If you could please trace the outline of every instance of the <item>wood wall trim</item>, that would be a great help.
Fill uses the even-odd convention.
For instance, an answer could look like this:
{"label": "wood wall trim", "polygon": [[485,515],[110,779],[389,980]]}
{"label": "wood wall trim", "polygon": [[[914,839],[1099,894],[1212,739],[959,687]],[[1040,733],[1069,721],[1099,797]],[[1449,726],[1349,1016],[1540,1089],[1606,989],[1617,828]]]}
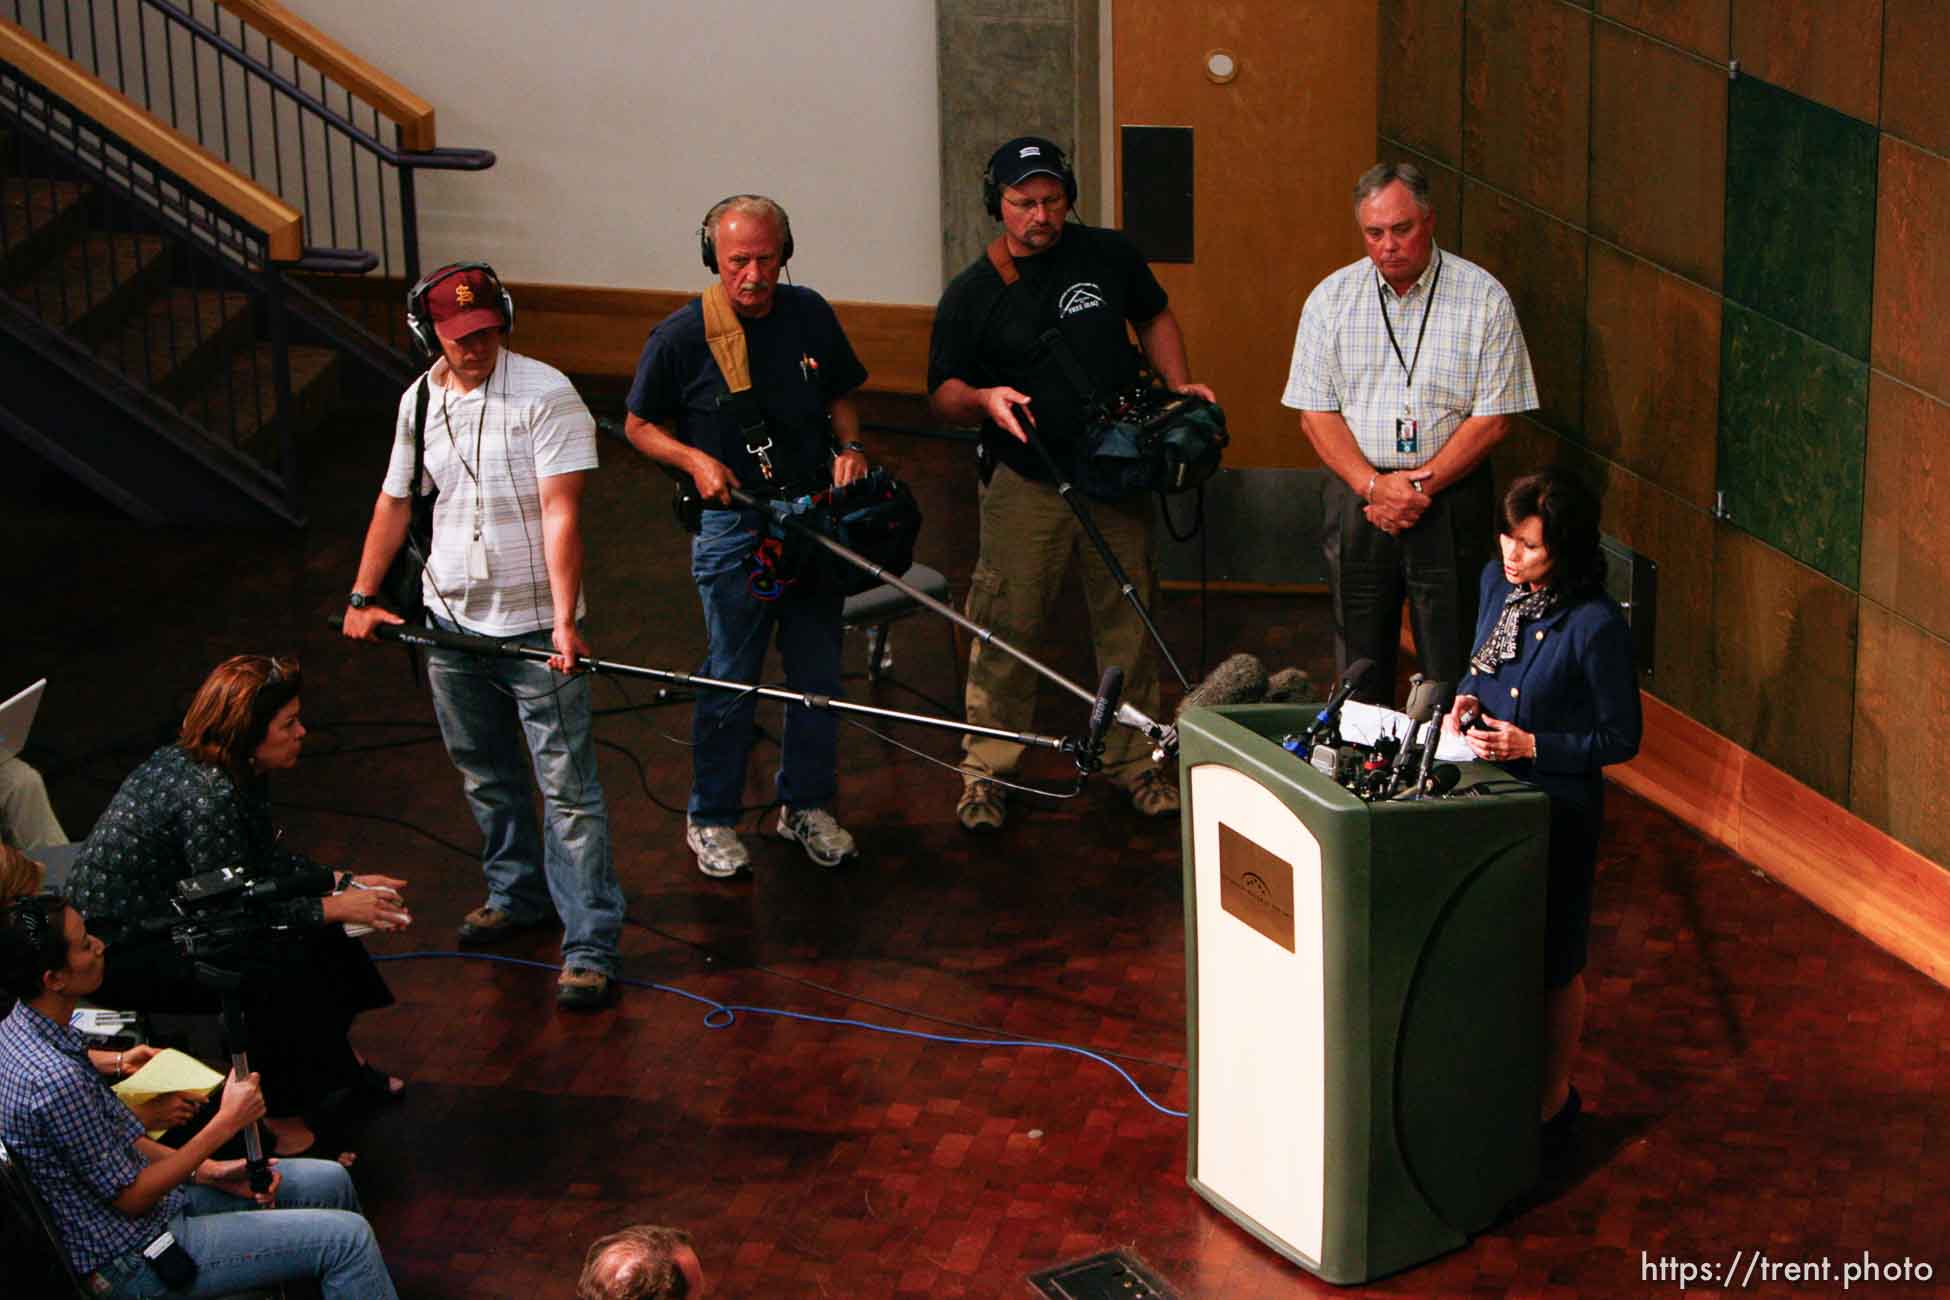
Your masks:
{"label": "wood wall trim", "polygon": [[215,155],[177,134],[122,94],[111,89],[76,64],[55,53],[16,24],[0,18],[0,57],[95,121],[267,236],[270,258],[281,261],[296,261],[304,249],[302,217],[296,209],[239,174]]}
{"label": "wood wall trim", "polygon": [[1939,983],[1950,985],[1950,872],[1759,758],[1652,696],[1644,695],[1645,732],[1639,757],[1608,772],[1620,786],[1650,801],[1738,855]]}
{"label": "wood wall trim", "polygon": [[[516,305],[517,348],[570,374],[622,378],[632,376],[648,332],[662,319],[698,295],[698,291],[641,290],[554,284],[508,283]],[[867,371],[866,391],[924,396],[929,339],[935,310],[930,306],[835,301],[832,305]],[[407,286],[402,279],[370,276],[353,278],[319,277],[311,282],[325,296],[349,307],[376,304],[386,311],[401,311]]]}
{"label": "wood wall trim", "polygon": [[435,114],[431,105],[383,73],[341,47],[329,37],[273,0],[216,0],[222,6],[275,43],[346,88],[400,127],[400,147],[411,151],[428,150],[435,147]]}

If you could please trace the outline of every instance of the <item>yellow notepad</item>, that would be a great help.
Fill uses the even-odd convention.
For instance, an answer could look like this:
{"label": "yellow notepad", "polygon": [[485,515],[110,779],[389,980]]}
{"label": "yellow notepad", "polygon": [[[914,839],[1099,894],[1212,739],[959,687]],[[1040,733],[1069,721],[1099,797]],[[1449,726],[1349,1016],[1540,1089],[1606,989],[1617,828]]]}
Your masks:
{"label": "yellow notepad", "polygon": [[[177,1049],[163,1049],[129,1077],[114,1085],[113,1091],[132,1107],[167,1093],[189,1092],[205,1096],[224,1082],[225,1076]],[[159,1131],[150,1133],[151,1138],[159,1136]]]}

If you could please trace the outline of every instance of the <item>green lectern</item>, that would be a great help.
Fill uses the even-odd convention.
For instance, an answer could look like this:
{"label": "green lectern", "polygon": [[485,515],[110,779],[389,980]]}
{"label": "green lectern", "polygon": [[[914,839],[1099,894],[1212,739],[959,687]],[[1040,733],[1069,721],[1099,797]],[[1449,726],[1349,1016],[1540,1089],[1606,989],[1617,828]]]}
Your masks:
{"label": "green lectern", "polygon": [[[1185,874],[1190,1084],[1189,1182],[1201,1196],[1275,1250],[1328,1281],[1355,1284],[1397,1271],[1461,1246],[1537,1176],[1547,799],[1539,792],[1364,803],[1278,743],[1310,724],[1316,707],[1249,705],[1189,711],[1179,723]],[[1503,776],[1496,768],[1467,763],[1459,790]]]}

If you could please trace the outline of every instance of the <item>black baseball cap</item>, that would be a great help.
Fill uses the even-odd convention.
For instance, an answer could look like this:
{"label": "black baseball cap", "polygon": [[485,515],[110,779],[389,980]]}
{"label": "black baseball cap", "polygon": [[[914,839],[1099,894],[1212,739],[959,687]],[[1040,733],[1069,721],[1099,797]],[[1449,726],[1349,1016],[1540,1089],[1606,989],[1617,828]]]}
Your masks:
{"label": "black baseball cap", "polygon": [[1031,136],[1023,136],[1010,140],[999,147],[991,157],[988,171],[998,189],[1013,187],[1031,175],[1047,175],[1069,184],[1069,164],[1062,148],[1046,138]]}

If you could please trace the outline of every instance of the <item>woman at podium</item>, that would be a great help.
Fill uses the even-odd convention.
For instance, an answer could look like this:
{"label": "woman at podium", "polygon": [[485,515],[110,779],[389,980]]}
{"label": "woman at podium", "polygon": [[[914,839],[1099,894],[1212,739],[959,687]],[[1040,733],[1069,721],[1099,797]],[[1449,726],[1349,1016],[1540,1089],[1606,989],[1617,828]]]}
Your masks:
{"label": "woman at podium", "polygon": [[1499,558],[1482,571],[1476,645],[1445,727],[1459,729],[1475,755],[1544,790],[1551,804],[1545,935],[1546,1009],[1542,1116],[1547,1147],[1567,1138],[1582,1106],[1569,1077],[1584,1022],[1586,965],[1593,883],[1603,810],[1602,767],[1631,760],[1641,741],[1641,705],[1625,613],[1605,591],[1597,498],[1583,480],[1555,466],[1520,478],[1503,495]]}

